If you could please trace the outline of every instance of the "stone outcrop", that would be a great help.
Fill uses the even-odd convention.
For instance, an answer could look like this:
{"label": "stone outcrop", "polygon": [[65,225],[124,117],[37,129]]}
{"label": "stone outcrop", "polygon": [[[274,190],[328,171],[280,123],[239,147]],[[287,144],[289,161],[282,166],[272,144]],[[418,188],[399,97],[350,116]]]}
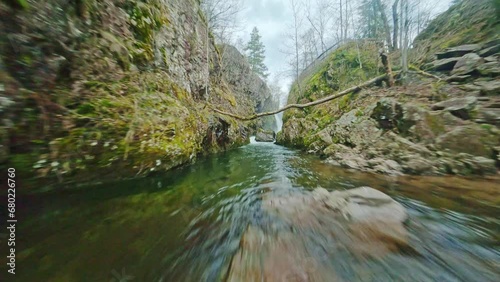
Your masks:
{"label": "stone outcrop", "polygon": [[470,74],[476,70],[480,65],[484,64],[485,60],[478,55],[474,53],[469,53],[460,58],[455,65],[452,71],[451,72],[452,75],[466,75]]}
{"label": "stone outcrop", "polygon": [[449,48],[443,52],[435,54],[438,60],[461,57],[467,54],[478,51],[481,49],[481,45],[477,44],[468,44],[466,45],[465,45]]}
{"label": "stone outcrop", "polygon": [[[265,81],[252,71],[247,60],[235,47],[228,45],[221,45],[220,47],[222,54],[222,59],[221,72],[225,81],[227,81],[231,89],[240,99],[240,103],[248,103],[248,107],[254,108],[256,113],[271,111],[278,108],[278,101],[275,101],[271,92]],[[256,125],[257,128],[261,127],[267,130],[272,130],[277,131],[277,126],[275,118],[272,116],[268,116],[256,121],[261,123]]]}
{"label": "stone outcrop", "polygon": [[111,0],[68,1],[51,0],[47,1],[27,1],[30,9],[19,9],[4,1],[0,3],[0,129],[0,163],[8,162],[28,179],[38,176],[51,181],[93,180],[89,177],[109,178],[139,176],[155,171],[165,170],[194,161],[198,155],[225,150],[248,142],[251,129],[243,122],[216,114],[206,106],[207,102],[220,109],[243,115],[252,114],[266,103],[259,91],[267,92],[261,80],[250,96],[239,89],[227,86],[230,75],[221,78],[222,58],[206,25],[206,21],[196,0],[157,1]]}
{"label": "stone outcrop", "polygon": [[[469,175],[474,174],[495,174],[500,166],[497,149],[500,144],[500,54],[499,21],[491,0],[464,0],[450,7],[448,11],[438,16],[416,38],[413,44],[416,57],[411,58],[411,64],[432,74],[428,76],[418,72],[408,73],[402,85],[386,88],[382,84],[371,87],[305,111],[292,111],[285,113],[283,128],[277,139],[281,144],[297,147],[324,158],[326,162],[346,168],[393,175],[408,174],[440,175],[445,174]],[[377,51],[364,45],[352,46],[345,44],[329,56],[312,74],[307,73],[300,77],[301,92],[292,86],[288,103],[305,103],[348,88],[376,75],[370,67],[370,63],[379,63],[364,56],[368,49],[373,55]],[[363,63],[362,70],[355,67],[356,63],[348,58],[359,58]],[[352,65],[339,71],[335,66]],[[449,18],[455,19],[451,25]],[[361,71],[364,77],[358,76]]]}
{"label": "stone outcrop", "polygon": [[[442,62],[448,61],[449,65],[442,69],[448,74],[451,70],[451,78],[446,80],[454,84],[445,84],[436,90],[432,88],[432,82],[416,76],[411,76],[412,84],[404,88],[396,87],[386,90],[375,88],[362,91],[348,101],[334,101],[328,109],[344,107],[328,123],[320,125],[316,124],[316,113],[304,116],[292,116],[284,123],[283,132],[277,137],[280,143],[301,148],[325,158],[326,162],[347,168],[393,175],[398,175],[403,173],[432,175],[437,174],[495,174],[499,160],[495,150],[500,144],[500,131],[498,127],[500,119],[500,97],[499,78],[495,70],[500,67],[499,54],[483,58],[476,53],[494,44],[490,43],[460,46],[438,56],[440,60],[436,61],[434,65],[443,66]],[[462,57],[452,57],[459,53],[466,54]]]}

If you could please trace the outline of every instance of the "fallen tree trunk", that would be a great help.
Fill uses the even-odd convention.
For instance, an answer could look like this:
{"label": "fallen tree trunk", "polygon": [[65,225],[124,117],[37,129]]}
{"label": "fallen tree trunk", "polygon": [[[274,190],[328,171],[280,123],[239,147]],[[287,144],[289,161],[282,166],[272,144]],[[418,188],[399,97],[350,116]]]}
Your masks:
{"label": "fallen tree trunk", "polygon": [[[303,104],[290,104],[284,107],[274,111],[260,113],[250,116],[245,117],[241,116],[231,113],[222,111],[215,108],[211,105],[208,105],[212,110],[220,114],[232,117],[241,120],[247,121],[256,119],[261,117],[273,115],[284,111],[290,109],[294,108],[301,109],[321,104],[341,97],[351,93],[359,91],[363,88],[367,87],[379,82],[387,80],[387,75],[381,75],[365,82],[361,84],[347,89],[340,92],[323,98],[318,100]],[[394,75],[398,73],[395,71]]]}
{"label": "fallen tree trunk", "polygon": [[410,66],[410,69],[414,71],[415,73],[428,77],[436,79],[439,81],[440,81],[442,80],[443,79],[437,76],[432,74],[421,70],[416,67],[412,66]]}

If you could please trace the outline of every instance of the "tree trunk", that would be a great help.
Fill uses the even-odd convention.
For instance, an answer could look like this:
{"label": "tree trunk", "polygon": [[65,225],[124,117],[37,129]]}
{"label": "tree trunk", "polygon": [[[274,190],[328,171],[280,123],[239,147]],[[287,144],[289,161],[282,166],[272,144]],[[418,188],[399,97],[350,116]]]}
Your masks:
{"label": "tree trunk", "polygon": [[345,38],[343,39],[347,40],[348,34],[348,22],[349,24],[348,19],[348,4],[347,0],[346,0],[345,7],[345,19],[344,17],[345,25],[344,36]]}
{"label": "tree trunk", "polygon": [[300,75],[300,64],[299,47],[300,49],[299,42],[299,32],[298,13],[296,4],[292,1],[294,16],[294,21],[295,45],[295,76],[297,84],[299,91],[299,96],[302,93],[300,83],[299,77]]}
{"label": "tree trunk", "polygon": [[394,85],[394,77],[393,77],[391,64],[388,56],[386,52],[382,49],[380,52],[380,55],[382,63],[383,64],[386,75],[386,80],[389,87],[395,86]]}
{"label": "tree trunk", "polygon": [[398,6],[399,0],[395,0],[393,6],[392,5],[393,21],[394,28],[393,37],[393,49],[398,49],[398,41],[399,27],[399,23]]}
{"label": "tree trunk", "polygon": [[342,42],[344,39],[344,32],[343,15],[343,0],[340,0],[340,24],[341,34],[340,38]]}
{"label": "tree trunk", "polygon": [[404,10],[402,10],[402,12],[404,20],[404,37],[403,48],[402,57],[403,77],[404,77],[408,71],[408,58],[409,38],[409,11],[408,0],[401,0],[404,4]]}
{"label": "tree trunk", "polygon": [[[403,30],[404,32],[403,22],[404,14],[403,16],[404,6],[404,0],[401,0],[400,2],[400,6],[399,15],[400,13],[399,22],[399,48],[402,49],[403,47]],[[401,60],[401,64],[402,66],[402,62]]]}

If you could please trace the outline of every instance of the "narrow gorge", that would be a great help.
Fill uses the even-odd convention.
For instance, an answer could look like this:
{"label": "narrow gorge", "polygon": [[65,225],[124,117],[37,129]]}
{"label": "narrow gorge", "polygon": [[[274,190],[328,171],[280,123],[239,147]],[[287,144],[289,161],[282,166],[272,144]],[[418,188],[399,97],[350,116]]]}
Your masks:
{"label": "narrow gorge", "polygon": [[0,281],[49,282],[125,281],[192,282],[314,281],[319,282],[374,281],[500,281],[500,212],[500,4],[498,0],[259,0],[0,0],[0,234]]}

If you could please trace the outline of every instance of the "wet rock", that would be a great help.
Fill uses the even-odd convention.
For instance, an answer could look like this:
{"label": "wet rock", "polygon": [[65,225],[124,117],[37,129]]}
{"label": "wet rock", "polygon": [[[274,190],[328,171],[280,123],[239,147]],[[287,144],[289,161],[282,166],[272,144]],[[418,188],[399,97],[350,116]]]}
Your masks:
{"label": "wet rock", "polygon": [[447,111],[436,112],[432,112],[428,111],[423,115],[421,120],[417,121],[414,126],[409,129],[409,139],[414,142],[421,142],[425,144],[433,143],[436,138],[441,135],[449,131],[455,127],[464,125],[465,121],[461,119],[456,117]]}
{"label": "wet rock", "polygon": [[0,114],[2,114],[4,115],[5,113],[9,108],[10,107],[16,103],[11,99],[5,96],[0,96]]}
{"label": "wet rock", "polygon": [[258,142],[273,142],[275,139],[275,134],[273,131],[269,131],[261,129],[259,129],[256,134],[256,136],[255,140]]}
{"label": "wet rock", "polygon": [[370,142],[379,137],[382,131],[377,128],[377,123],[365,116],[357,116],[358,110],[354,110],[345,114],[329,128],[334,143],[344,144],[350,147],[358,147]]}
{"label": "wet rock", "polygon": [[329,192],[322,188],[316,189],[312,192],[281,196],[267,195],[263,200],[262,206],[265,212],[283,221],[294,229],[299,234],[312,231],[323,236],[332,236],[330,240],[341,247],[350,250],[354,255],[382,256],[391,252],[398,251],[399,247],[408,245],[408,234],[403,224],[408,218],[407,212],[403,206],[384,193],[369,187],[361,187],[355,189]]}
{"label": "wet rock", "polygon": [[445,110],[449,112],[455,116],[465,120],[471,119],[471,111],[473,111],[477,103],[477,97],[468,96],[470,97],[459,98],[455,98],[451,99],[441,102],[435,104],[431,106],[431,110]]}
{"label": "wet rock", "polygon": [[445,51],[441,53],[436,54],[438,60],[452,58],[457,57],[461,57],[469,53],[471,53],[481,49],[481,45],[477,44],[470,44],[466,45],[463,45],[451,48],[449,48]]}
{"label": "wet rock", "polygon": [[445,79],[449,82],[463,82],[468,80],[468,79],[472,77],[471,75],[453,75]]}
{"label": "wet rock", "polygon": [[500,95],[500,80],[495,80],[491,81],[476,81],[474,84],[478,86],[480,91],[481,95],[486,96],[496,96]]}
{"label": "wet rock", "polygon": [[389,98],[384,98],[378,101],[370,116],[372,118],[378,122],[379,127],[386,130],[395,128],[399,119],[403,116],[403,109],[400,103],[393,99]]}
{"label": "wet rock", "polygon": [[475,156],[491,157],[493,154],[493,147],[498,146],[500,143],[498,132],[491,132],[490,129],[484,128],[477,124],[473,124],[455,128],[451,131],[437,138],[436,143],[436,147],[441,150],[445,150],[446,149],[458,153],[466,153]]}
{"label": "wet rock", "polygon": [[499,76],[500,74],[500,63],[496,61],[494,62],[489,62],[478,66],[477,69],[479,73],[483,76]]}
{"label": "wet rock", "polygon": [[478,52],[480,56],[485,57],[491,56],[500,52],[500,44],[498,44],[484,49]]}
{"label": "wet rock", "polygon": [[370,166],[372,171],[378,173],[390,175],[401,175],[402,173],[402,169],[401,165],[397,162],[393,160],[389,160],[378,157],[367,161],[368,166]]}
{"label": "wet rock", "polygon": [[493,148],[494,154],[494,158],[496,161],[497,167],[499,167],[500,169],[500,146],[497,146]]}
{"label": "wet rock", "polygon": [[497,169],[495,160],[489,158],[481,157],[473,157],[463,162],[465,162],[468,166],[466,167],[471,170],[469,174],[478,174],[482,175],[487,174],[495,174],[497,173]]}
{"label": "wet rock", "polygon": [[232,257],[228,272],[227,277],[224,281],[232,281],[236,282],[243,281],[340,281],[333,269],[325,265],[327,256],[336,250],[336,246],[325,246],[329,252],[320,253],[320,248],[311,248],[310,245],[306,245],[305,238],[299,234],[293,233],[287,230],[272,235],[264,233],[262,229],[253,226],[249,226],[242,236],[240,243],[240,247],[236,254]]}
{"label": "wet rock", "polygon": [[497,173],[496,161],[490,158],[474,156],[469,154],[464,153],[460,153],[455,155],[440,159],[440,164],[445,173],[448,173],[465,176],[474,175],[491,175]]}
{"label": "wet rock", "polygon": [[405,208],[400,204],[387,195],[379,191],[369,187],[361,187],[359,188],[353,189],[341,192],[337,191],[330,193],[331,197],[340,198],[345,198],[347,205],[341,209],[341,212],[348,215],[351,222],[370,222],[374,221],[404,223],[408,218]]}
{"label": "wet rock", "polygon": [[[344,221],[343,223],[384,221],[389,222],[403,223],[409,218],[403,206],[384,193],[369,187],[360,187],[351,190],[329,192],[323,188],[315,189],[311,194],[307,193],[303,195],[281,198],[265,198],[263,205],[265,210],[272,213],[279,212],[280,216],[290,223],[297,223],[299,226],[303,224],[310,226],[308,222],[295,222],[300,219],[294,216],[303,211],[307,214],[309,212],[316,214],[326,213],[328,216]],[[303,202],[303,205],[289,205],[289,204]],[[285,211],[290,213],[281,213],[281,211]],[[287,207],[294,207],[290,209]]]}
{"label": "wet rock", "polygon": [[9,156],[9,143],[8,132],[7,128],[3,127],[0,127],[0,164],[2,164],[6,163]]}
{"label": "wet rock", "polygon": [[461,58],[449,58],[445,59],[439,60],[433,62],[430,67],[430,70],[439,71],[452,71],[455,66],[460,59]]}
{"label": "wet rock", "polygon": [[500,126],[500,108],[481,108],[478,112],[476,119],[474,121],[479,123],[483,123],[495,125]]}
{"label": "wet rock", "polygon": [[341,144],[333,144],[324,149],[324,154],[329,157],[327,162],[331,164],[353,169],[359,169],[357,170],[363,169],[368,166],[367,162],[365,158],[359,154],[353,149]]}
{"label": "wet rock", "polygon": [[432,154],[432,152],[423,145],[418,143],[413,142],[390,131],[387,135],[387,141],[396,145],[398,150],[404,152],[410,152],[417,153],[420,155],[424,156],[428,156]]}
{"label": "wet rock", "polygon": [[433,174],[434,170],[433,163],[423,158],[418,155],[411,155],[409,156],[405,156],[405,158],[409,161],[406,161],[403,165],[403,171],[408,174],[421,175],[429,174]]}
{"label": "wet rock", "polygon": [[475,71],[477,67],[484,63],[484,59],[482,58],[478,55],[474,53],[471,53],[464,55],[455,65],[451,73],[453,75],[466,75],[470,74]]}
{"label": "wet rock", "polygon": [[462,90],[470,92],[475,92],[480,93],[482,87],[480,85],[476,85],[474,81],[474,84],[470,84],[466,84],[458,86],[462,89]]}
{"label": "wet rock", "polygon": [[333,144],[333,141],[328,129],[324,129],[312,136],[312,142],[309,146],[309,150],[315,153],[323,151],[324,149]]}
{"label": "wet rock", "polygon": [[339,162],[342,167],[351,168],[349,169],[363,170],[367,165],[367,164],[366,160],[362,157],[351,153],[351,155],[345,155],[341,157],[337,155],[336,157],[338,164]]}
{"label": "wet rock", "polygon": [[305,143],[305,138],[306,132],[314,132],[317,128],[317,124],[309,120],[302,118],[291,118],[283,125],[283,129],[281,133],[278,137],[277,142],[278,144],[285,145],[293,147],[303,147]]}

